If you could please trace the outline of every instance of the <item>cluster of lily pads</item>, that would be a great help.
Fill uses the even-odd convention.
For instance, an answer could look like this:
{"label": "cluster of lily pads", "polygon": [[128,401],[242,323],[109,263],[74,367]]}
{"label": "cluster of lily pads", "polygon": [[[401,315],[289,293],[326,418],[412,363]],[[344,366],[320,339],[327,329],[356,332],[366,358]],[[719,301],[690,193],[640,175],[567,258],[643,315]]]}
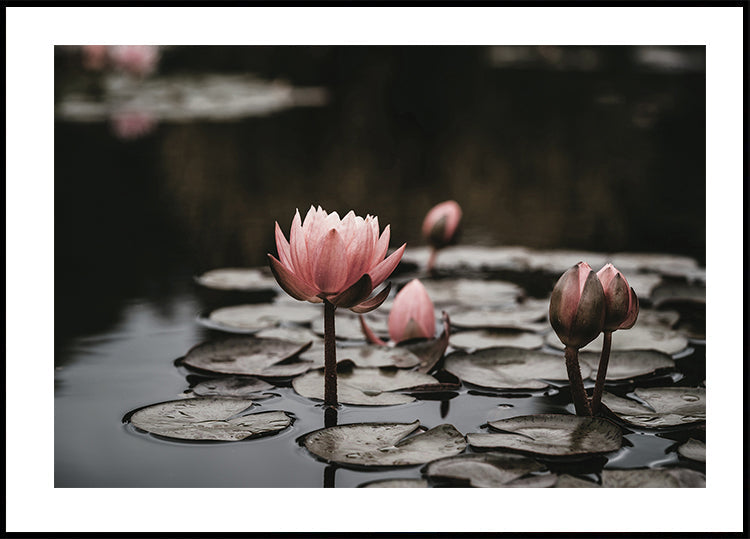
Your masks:
{"label": "cluster of lily pads", "polygon": [[[340,424],[326,416],[326,427],[303,434],[297,440],[313,458],[340,466],[362,469],[421,466],[422,477],[371,481],[361,487],[471,486],[476,487],[554,487],[705,486],[705,476],[694,463],[705,462],[705,382],[696,387],[681,386],[675,366],[704,335],[705,273],[691,258],[661,255],[548,252],[527,249],[455,246],[435,256],[436,249],[408,249],[391,280],[398,290],[418,276],[437,310],[446,313],[433,335],[387,344],[394,291],[383,295],[378,309],[363,315],[340,310],[336,317],[335,350],[336,402],[346,406],[388,406],[408,404],[426,396],[450,396],[466,389],[488,395],[520,395],[569,392],[563,347],[548,323],[549,294],[557,277],[577,259],[612,261],[628,271],[628,280],[642,302],[637,327],[613,335],[601,414],[591,417],[574,416],[570,402],[553,413],[505,416],[486,422],[485,411],[477,410],[476,432],[461,433],[450,423],[426,427],[418,421]],[[125,417],[136,429],[170,439],[232,442],[276,434],[290,428],[296,417],[286,410],[266,410],[263,403],[277,387],[287,386],[315,407],[326,401],[326,326],[313,296],[297,302],[283,294],[275,276],[263,268],[231,268],[209,271],[196,279],[202,289],[231,303],[201,315],[198,322],[222,335],[193,347],[178,362],[179,366],[202,376],[181,398],[137,409]],[[575,462],[613,454],[627,444],[622,435],[631,432],[682,432],[677,450],[682,462],[693,466],[615,470],[578,471]],[[596,340],[579,351],[581,377],[590,384],[596,379],[601,343]],[[532,275],[536,284],[534,297],[515,282],[526,282]],[[371,286],[358,297],[360,303],[370,295]]]}

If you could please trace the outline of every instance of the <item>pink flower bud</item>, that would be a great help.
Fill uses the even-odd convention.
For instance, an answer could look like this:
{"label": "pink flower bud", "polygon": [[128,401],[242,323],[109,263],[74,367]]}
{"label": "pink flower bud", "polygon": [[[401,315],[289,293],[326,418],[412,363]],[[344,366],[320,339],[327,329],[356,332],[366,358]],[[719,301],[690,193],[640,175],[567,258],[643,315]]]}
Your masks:
{"label": "pink flower bud", "polygon": [[390,285],[368,300],[369,294],[387,278],[399,263],[405,249],[405,244],[386,258],[390,235],[389,225],[380,233],[378,219],[369,215],[365,218],[356,215],[351,210],[342,220],[336,212],[329,214],[319,206],[310,208],[303,222],[298,210],[294,216],[288,242],[276,222],[276,241],[279,259],[269,255],[271,269],[280,286],[295,299],[317,303],[326,300],[339,307],[348,308],[357,313],[369,312],[384,302],[390,289]]}
{"label": "pink flower bud", "polygon": [[158,46],[146,45],[119,45],[113,46],[110,50],[110,55],[113,62],[116,67],[133,75],[143,77],[150,74],[155,71],[158,64],[160,55]]}
{"label": "pink flower bud", "polygon": [[579,349],[593,340],[602,332],[606,313],[604,292],[601,284],[596,274],[586,262],[581,262],[565,272],[555,285],[551,296],[549,314],[551,324],[563,344],[569,347]]}
{"label": "pink flower bud", "polygon": [[107,63],[108,47],[101,45],[87,45],[82,46],[83,64],[86,69],[93,70],[101,70],[105,67]]}
{"label": "pink flower bud", "polygon": [[435,205],[427,214],[424,220],[422,230],[423,235],[426,241],[436,249],[442,248],[457,242],[459,227],[462,215],[462,211],[458,203],[452,200]]}
{"label": "pink flower bud", "polygon": [[432,338],[435,334],[435,323],[434,306],[425,288],[418,279],[414,279],[404,286],[395,297],[388,321],[389,334],[395,343],[416,338]]}
{"label": "pink flower bud", "polygon": [[639,310],[639,304],[637,296],[624,277],[612,264],[608,263],[596,273],[602,285],[605,297],[606,313],[604,330],[609,331],[620,329],[630,329],[635,323]]}

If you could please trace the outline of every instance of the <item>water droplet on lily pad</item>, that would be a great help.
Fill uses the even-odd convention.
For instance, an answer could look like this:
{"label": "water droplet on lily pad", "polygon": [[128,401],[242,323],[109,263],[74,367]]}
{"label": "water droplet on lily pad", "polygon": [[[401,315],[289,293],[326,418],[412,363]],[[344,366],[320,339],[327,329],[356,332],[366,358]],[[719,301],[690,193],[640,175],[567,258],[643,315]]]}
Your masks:
{"label": "water droplet on lily pad", "polygon": [[530,349],[541,348],[544,342],[543,338],[536,334],[527,332],[511,330],[501,330],[488,329],[484,330],[478,330],[464,331],[450,335],[450,344],[455,347],[467,349],[481,349],[495,347],[513,347]]}
{"label": "water droplet on lily pad", "polygon": [[206,342],[191,349],[182,360],[182,364],[196,369],[224,374],[270,377],[289,377],[301,374],[313,367],[312,362],[299,360],[294,357],[308,348],[310,343],[305,345],[276,339],[249,337],[236,337],[214,342]]}
{"label": "water droplet on lily pad", "polygon": [[[510,347],[497,347],[479,350],[469,353],[459,351],[452,353],[446,357],[444,368],[465,382],[484,387],[499,389],[543,389],[550,385],[542,380],[567,380],[567,373],[564,358],[539,351]],[[582,363],[581,370],[584,379],[590,374],[590,368]]]}
{"label": "water droplet on lily pad", "polygon": [[132,425],[147,432],[164,437],[187,440],[237,441],[278,432],[288,427],[292,421],[291,416],[282,411],[274,411],[255,413],[249,413],[249,409],[253,404],[253,400],[229,398],[190,398],[151,405],[133,412],[129,419]]}
{"label": "water droplet on lily pad", "polygon": [[[432,480],[450,480],[468,484],[468,486],[481,488],[514,487],[521,478],[533,472],[539,472],[545,469],[544,465],[528,457],[516,454],[491,452],[467,454],[453,457],[443,458],[429,463],[422,472]],[[523,483],[523,486],[536,486],[543,487],[552,486],[557,480],[556,476],[550,474],[542,476],[530,476],[542,479],[535,484]]]}
{"label": "water droplet on lily pad", "polygon": [[[413,396],[392,392],[418,386],[436,384],[440,382],[430,375],[412,371],[379,369],[375,368],[354,368],[347,372],[339,372],[337,381],[339,402],[346,404],[363,405],[387,405],[404,404],[415,400]],[[324,400],[324,378],[322,370],[314,370],[293,380],[292,385],[295,391],[302,396],[313,399]]]}
{"label": "water droplet on lily pad", "polygon": [[[336,426],[314,431],[304,436],[301,440],[303,446],[314,455],[327,462],[333,462],[347,466],[405,466],[423,464],[439,458],[459,454],[465,450],[466,444],[463,436],[452,425],[444,424],[410,437],[420,426],[419,420],[409,424],[397,423],[360,423]],[[392,450],[384,452],[378,449],[393,446]]]}
{"label": "water droplet on lily pad", "polygon": [[555,414],[541,414],[537,415],[521,416],[490,422],[490,427],[503,432],[499,433],[476,433],[467,435],[467,440],[472,447],[485,449],[496,448],[510,449],[551,456],[565,456],[611,452],[619,449],[622,444],[622,433],[619,427],[602,418]]}
{"label": "water droplet on lily pad", "polygon": [[642,427],[671,427],[705,421],[705,388],[665,387],[663,388],[636,388],[634,392],[635,396],[645,402],[646,405],[629,398],[624,398],[605,392],[602,397],[602,403],[613,413],[625,422]]}

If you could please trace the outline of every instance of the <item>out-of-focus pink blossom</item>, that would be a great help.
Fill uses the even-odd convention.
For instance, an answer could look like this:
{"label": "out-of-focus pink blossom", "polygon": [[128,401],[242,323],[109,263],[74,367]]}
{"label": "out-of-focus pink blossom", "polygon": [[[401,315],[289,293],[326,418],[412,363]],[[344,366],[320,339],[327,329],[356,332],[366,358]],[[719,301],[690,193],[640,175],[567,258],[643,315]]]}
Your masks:
{"label": "out-of-focus pink blossom", "polygon": [[295,299],[317,303],[325,300],[338,307],[348,308],[359,313],[371,311],[381,305],[388,295],[390,284],[374,297],[368,299],[369,294],[390,275],[400,261],[406,246],[402,245],[397,251],[386,257],[390,236],[389,224],[380,235],[378,218],[368,215],[364,218],[356,216],[352,210],[341,220],[336,212],[329,214],[319,206],[310,208],[303,222],[297,210],[292,222],[289,241],[287,241],[277,222],[275,232],[279,260],[269,254],[270,267],[280,286]]}
{"label": "out-of-focus pink blossom", "polygon": [[146,45],[121,45],[119,46],[112,46],[109,51],[110,57],[115,67],[137,76],[145,76],[150,74],[156,70],[160,55],[158,46]]}
{"label": "out-of-focus pink blossom", "polygon": [[143,136],[153,131],[158,121],[151,114],[141,111],[122,111],[113,114],[111,118],[113,129],[117,137],[126,140],[132,140]]}
{"label": "out-of-focus pink blossom", "polygon": [[82,47],[83,65],[86,69],[93,70],[101,70],[106,67],[108,58],[108,47],[104,45],[87,45]]}
{"label": "out-of-focus pink blossom", "polygon": [[404,286],[395,297],[388,321],[389,334],[393,342],[397,343],[406,340],[417,338],[433,338],[435,333],[435,323],[434,306],[425,287],[418,279],[414,279]]}
{"label": "out-of-focus pink blossom", "polygon": [[452,200],[449,200],[438,204],[431,209],[427,214],[423,222],[422,232],[424,237],[434,248],[439,249],[452,244],[458,240],[457,234],[462,215],[462,211],[458,203]]}

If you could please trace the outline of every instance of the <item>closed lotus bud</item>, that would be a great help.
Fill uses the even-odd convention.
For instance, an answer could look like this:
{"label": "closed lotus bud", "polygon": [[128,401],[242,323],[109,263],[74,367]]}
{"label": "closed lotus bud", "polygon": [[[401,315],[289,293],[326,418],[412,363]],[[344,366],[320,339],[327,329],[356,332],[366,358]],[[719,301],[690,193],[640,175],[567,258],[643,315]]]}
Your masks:
{"label": "closed lotus bud", "polygon": [[637,296],[623,275],[610,262],[596,273],[604,290],[606,310],[604,331],[613,331],[619,329],[630,329],[635,323],[639,310],[639,304]]}
{"label": "closed lotus bud", "polygon": [[459,233],[459,227],[462,215],[462,211],[458,203],[452,200],[435,205],[427,214],[424,220],[422,230],[425,240],[436,249],[442,248],[457,242]]}
{"label": "closed lotus bud", "polygon": [[577,349],[582,347],[591,342],[602,332],[606,313],[604,292],[601,284],[596,274],[586,262],[581,262],[565,272],[556,283],[551,296],[549,313],[551,325],[564,345]]}
{"label": "closed lotus bud", "polygon": [[416,338],[433,338],[435,333],[435,323],[434,306],[424,286],[418,279],[414,279],[404,286],[395,297],[388,321],[389,334],[395,343]]}

